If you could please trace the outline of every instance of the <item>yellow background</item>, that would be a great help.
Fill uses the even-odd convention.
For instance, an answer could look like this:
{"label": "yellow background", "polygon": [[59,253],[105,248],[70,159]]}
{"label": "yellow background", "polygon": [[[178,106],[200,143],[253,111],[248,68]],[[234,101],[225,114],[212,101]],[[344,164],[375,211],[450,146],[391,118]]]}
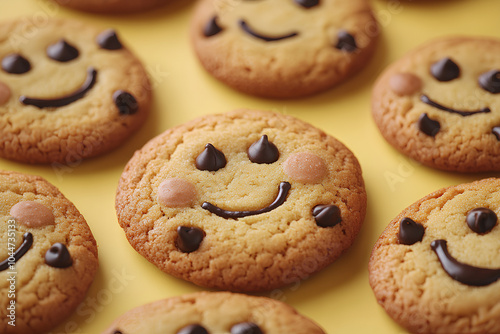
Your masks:
{"label": "yellow background", "polygon": [[423,196],[441,187],[467,182],[495,174],[468,175],[443,172],[424,167],[398,153],[383,140],[371,118],[370,99],[372,85],[377,76],[387,65],[418,45],[434,37],[454,34],[500,36],[500,0],[374,0],[373,7],[383,29],[374,58],[364,70],[344,84],[314,97],[297,100],[269,100],[256,98],[238,93],[216,81],[201,68],[192,52],[188,36],[188,25],[194,1],[179,0],[154,11],[132,15],[117,16],[80,13],[62,8],[47,0],[0,0],[0,19],[19,17],[42,22],[52,17],[70,17],[117,29],[122,40],[144,61],[154,86],[154,101],[151,115],[140,131],[118,149],[104,156],[54,170],[51,166],[33,166],[0,160],[0,168],[41,175],[54,184],[73,202],[86,218],[99,245],[100,268],[95,281],[77,312],[51,333],[101,333],[115,317],[136,306],[162,298],[202,290],[196,286],[163,273],[144,259],[130,246],[117,222],[114,207],[115,188],[122,170],[131,155],[151,138],[168,128],[185,122],[200,115],[223,112],[242,107],[272,110],[292,115],[313,124],[342,141],[355,153],[361,164],[368,194],[368,210],[362,231],[351,249],[336,262],[319,273],[298,284],[262,294],[282,300],[317,322],[329,333],[405,333],[404,329],[395,324],[378,305],[369,287],[367,265],[372,246],[389,221],[404,208]]}

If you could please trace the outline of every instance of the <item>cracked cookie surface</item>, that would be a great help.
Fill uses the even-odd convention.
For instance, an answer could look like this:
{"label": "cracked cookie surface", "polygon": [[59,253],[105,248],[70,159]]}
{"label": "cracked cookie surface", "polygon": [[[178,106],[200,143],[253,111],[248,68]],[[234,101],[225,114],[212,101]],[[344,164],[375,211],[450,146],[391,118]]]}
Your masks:
{"label": "cracked cookie surface", "polygon": [[114,31],[97,28],[87,24],[69,20],[51,19],[39,27],[28,20],[20,20],[0,23],[0,157],[30,163],[54,163],[69,164],[102,154],[115,148],[140,127],[147,117],[151,96],[151,87],[144,68],[137,58],[126,48]]}
{"label": "cracked cookie surface", "polygon": [[223,114],[205,116],[168,130],[152,140],[136,153],[126,166],[119,183],[116,201],[118,220],[132,246],[141,254],[163,271],[202,286],[238,291],[255,291],[272,289],[303,279],[327,266],[352,244],[361,227],[366,209],[366,195],[360,167],[356,158],[343,144],[320,130],[293,117],[270,112],[250,110],[240,110]]}
{"label": "cracked cookie surface", "polygon": [[404,210],[390,223],[374,246],[369,264],[369,276],[370,284],[379,303],[393,319],[413,333],[500,333],[500,260],[498,256],[500,252],[500,227],[496,218],[500,211],[500,180],[492,178],[439,190],[421,199]]}
{"label": "cracked cookie surface", "polygon": [[264,97],[279,98],[289,98],[302,97],[323,91],[343,81],[365,66],[374,51],[378,32],[378,26],[372,13],[369,1],[363,0],[346,1],[338,0],[304,1],[284,0],[262,1],[236,1],[202,0],[196,9],[191,23],[191,37],[195,51],[201,63],[209,73],[226,84],[243,92]]}
{"label": "cracked cookie surface", "polygon": [[[301,315],[291,307],[279,301],[264,297],[258,297],[226,292],[200,292],[158,301],[138,307],[127,312],[118,318],[113,323],[103,334],[114,334],[118,332],[124,334],[132,334],[149,333],[153,334],[178,333],[191,333],[230,334],[256,333],[279,334],[283,333],[298,334],[306,333],[315,334],[325,334],[323,330],[311,320]],[[197,326],[198,331],[193,330]]]}
{"label": "cracked cookie surface", "polygon": [[388,67],[374,85],[372,100],[372,112],[375,121],[385,139],[402,153],[428,166],[449,171],[469,172],[500,171],[500,56],[500,39],[473,37],[448,37],[432,41],[409,53]]}
{"label": "cracked cookie surface", "polygon": [[[83,217],[71,202],[62,195],[59,190],[40,177],[5,171],[0,171],[0,192],[1,196],[0,207],[0,244],[2,248],[0,252],[0,332],[8,334],[19,334],[44,333],[56,326],[72,313],[83,299],[96,274],[98,263],[96,243],[88,226]],[[12,314],[8,308],[15,300],[15,327],[8,323],[14,320],[8,317]],[[12,289],[11,282],[15,282],[15,289]]]}

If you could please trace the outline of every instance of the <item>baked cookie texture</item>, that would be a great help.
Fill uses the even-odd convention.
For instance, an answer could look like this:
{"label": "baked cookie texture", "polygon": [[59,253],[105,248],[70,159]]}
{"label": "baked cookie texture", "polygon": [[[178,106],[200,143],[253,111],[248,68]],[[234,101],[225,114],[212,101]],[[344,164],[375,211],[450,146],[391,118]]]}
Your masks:
{"label": "baked cookie texture", "polygon": [[277,98],[293,98],[306,96],[323,91],[343,81],[365,66],[375,49],[376,40],[379,33],[377,24],[368,1],[364,0],[344,1],[340,0],[302,1],[285,0],[265,1],[235,1],[201,0],[193,16],[191,27],[191,37],[195,52],[204,68],[218,79],[232,87],[243,92],[264,97]]}
{"label": "baked cookie texture", "polygon": [[390,223],[374,246],[369,264],[369,278],[370,284],[379,303],[393,319],[413,333],[500,333],[500,259],[498,255],[500,251],[500,228],[496,218],[500,211],[500,179],[492,178],[441,189],[421,199],[404,210]]}
{"label": "baked cookie texture", "polygon": [[500,170],[500,39],[476,37],[447,37],[432,41],[409,53],[388,67],[377,81],[374,87],[372,101],[373,117],[382,134],[387,141],[402,153],[428,166],[448,171],[471,172],[496,171]]}
{"label": "baked cookie texture", "polygon": [[169,0],[94,0],[53,0],[63,6],[88,12],[113,14],[124,13],[131,13],[151,9],[170,2]]}
{"label": "baked cookie texture", "polygon": [[293,117],[271,112],[251,110],[239,110],[223,114],[205,116],[168,130],[152,140],[133,156],[122,174],[117,191],[116,204],[118,220],[132,246],[141,254],[163,271],[201,286],[236,291],[256,291],[273,289],[303,279],[327,266],[352,244],[361,227],[366,212],[366,195],[360,167],[356,158],[343,144],[320,130]]}
{"label": "baked cookie texture", "polygon": [[32,24],[32,20],[19,20],[0,23],[0,157],[30,163],[54,163],[69,164],[110,151],[118,146],[143,124],[148,113],[151,97],[151,87],[145,70],[139,61],[123,44],[115,32],[94,27],[85,23],[54,18],[40,26]]}
{"label": "baked cookie texture", "polygon": [[[0,170],[0,192],[1,196],[0,207],[0,262],[0,333],[19,334],[45,333],[60,323],[74,311],[83,299],[95,276],[98,266],[98,256],[96,242],[85,220],[73,204],[60,193],[58,189],[40,177]],[[15,300],[15,315],[9,308]],[[15,319],[15,327],[8,323]],[[11,268],[13,258],[17,259]],[[10,284],[15,282],[15,288]]]}
{"label": "baked cookie texture", "polygon": [[200,292],[158,301],[138,307],[127,312],[118,318],[113,323],[103,334],[130,334],[149,333],[154,334],[173,333],[205,333],[218,334],[229,333],[234,334],[255,333],[278,334],[282,333],[299,334],[305,333],[318,334],[326,333],[311,320],[297,313],[295,309],[279,301],[265,297],[258,297],[226,292]]}

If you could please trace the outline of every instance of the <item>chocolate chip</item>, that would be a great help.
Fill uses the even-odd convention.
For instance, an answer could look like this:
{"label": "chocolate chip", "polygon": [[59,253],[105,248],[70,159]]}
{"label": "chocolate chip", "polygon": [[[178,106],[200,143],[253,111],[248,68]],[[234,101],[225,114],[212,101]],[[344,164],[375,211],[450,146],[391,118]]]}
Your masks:
{"label": "chocolate chip", "polygon": [[119,91],[114,92],[113,97],[114,102],[118,109],[121,115],[130,115],[134,114],[139,110],[139,106],[137,101],[132,94],[121,90],[117,90]]}
{"label": "chocolate chip", "polygon": [[194,325],[189,325],[179,330],[176,334],[208,334],[208,332],[203,326],[196,324],[192,324]]}
{"label": "chocolate chip", "polygon": [[248,156],[251,161],[255,163],[263,164],[264,163],[269,164],[274,162],[278,160],[279,156],[279,152],[277,148],[273,143],[269,142],[267,135],[263,135],[259,140],[255,142],[249,147],[248,152]]}
{"label": "chocolate chip", "polygon": [[122,48],[123,47],[115,31],[110,29],[103,32],[97,36],[96,41],[99,46],[104,49],[109,50],[117,50]]}
{"label": "chocolate chip", "polygon": [[123,334],[123,332],[119,330],[116,330],[112,333],[115,334]]}
{"label": "chocolate chip", "polygon": [[466,220],[468,225],[471,230],[479,234],[482,234],[490,232],[493,229],[497,222],[497,216],[494,211],[487,208],[477,208],[470,211],[467,215]]}
{"label": "chocolate chip", "polygon": [[346,31],[344,30],[340,30],[337,35],[338,40],[336,45],[335,46],[337,49],[351,53],[357,50],[358,48],[357,44],[354,37]]}
{"label": "chocolate chip", "polygon": [[425,230],[423,226],[409,218],[405,217],[400,222],[398,237],[400,244],[408,245],[412,245],[417,242],[422,241],[424,234]]}
{"label": "chocolate chip", "polygon": [[423,113],[420,117],[418,121],[418,127],[420,131],[429,136],[433,137],[439,132],[441,127],[439,122],[428,117],[427,113]]}
{"label": "chocolate chip", "polygon": [[51,247],[45,254],[45,263],[52,267],[59,268],[65,268],[70,267],[73,263],[72,259],[68,250],[66,246],[61,243],[54,243]]}
{"label": "chocolate chip", "polygon": [[217,23],[217,16],[214,16],[206,25],[204,28],[203,32],[205,37],[210,37],[215,35],[221,32],[223,30],[222,29]]}
{"label": "chocolate chip", "polygon": [[456,63],[449,58],[444,58],[439,61],[431,65],[431,73],[438,81],[445,82],[450,81],[459,77],[460,75],[460,69]]}
{"label": "chocolate chip", "polygon": [[259,327],[259,326],[254,323],[250,322],[242,322],[244,323],[239,323],[231,327],[231,334],[263,334],[263,332]]}
{"label": "chocolate chip", "polygon": [[25,58],[22,56],[18,54],[11,54],[9,55],[8,55],[2,59],[2,69],[6,72],[12,74],[23,74],[29,71],[31,68],[30,62]]}
{"label": "chocolate chip", "polygon": [[195,162],[197,169],[201,170],[212,171],[216,171],[224,167],[227,162],[224,154],[213,146],[213,145],[209,143],[205,147],[204,151],[198,155]]}
{"label": "chocolate chip", "polygon": [[195,251],[199,248],[204,237],[204,231],[200,229],[195,227],[191,227],[179,226],[177,229],[177,233],[178,235],[176,241],[176,245],[178,249],[185,253],[189,253]]}
{"label": "chocolate chip", "polygon": [[79,55],[79,51],[73,46],[69,44],[62,38],[60,41],[54,44],[50,45],[47,49],[47,55],[52,59],[61,62],[67,62],[77,58]]}
{"label": "chocolate chip", "polygon": [[319,0],[295,0],[295,2],[305,8],[310,8],[319,5]]}
{"label": "chocolate chip", "polygon": [[494,127],[492,130],[492,133],[496,136],[497,140],[499,140],[500,142],[500,126],[496,126],[498,127]]}
{"label": "chocolate chip", "polygon": [[500,71],[496,70],[492,70],[490,71],[485,73],[480,76],[478,81],[479,81],[480,86],[485,90],[491,93],[496,94],[500,93]]}
{"label": "chocolate chip", "polygon": [[340,209],[334,205],[318,205],[313,208],[312,213],[317,225],[321,227],[332,227],[338,224],[342,221]]}

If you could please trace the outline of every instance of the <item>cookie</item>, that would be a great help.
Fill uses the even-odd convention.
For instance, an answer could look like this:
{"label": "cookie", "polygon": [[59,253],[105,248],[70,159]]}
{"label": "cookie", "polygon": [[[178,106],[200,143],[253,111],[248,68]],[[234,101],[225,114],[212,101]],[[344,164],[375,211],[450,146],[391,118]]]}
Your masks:
{"label": "cookie", "polygon": [[42,25],[31,24],[32,20],[20,19],[0,24],[0,157],[28,163],[52,163],[71,164],[106,152],[117,147],[145,121],[150,104],[151,88],[146,72],[140,62],[122,43],[114,31],[100,29],[80,22],[57,19],[49,20]]}
{"label": "cookie", "polygon": [[123,13],[134,13],[134,12],[147,10],[170,2],[169,0],[139,0],[141,1],[133,0],[53,0],[61,5],[74,9],[88,12],[112,14]]}
{"label": "cookie", "polygon": [[374,51],[379,28],[367,0],[344,1],[340,0],[286,0],[264,1],[236,1],[202,0],[195,11],[191,26],[191,37],[195,52],[205,69],[222,82],[240,91],[258,96],[276,98],[291,98],[307,96],[327,89],[343,81],[365,66]]}
{"label": "cookie", "polygon": [[303,279],[327,266],[351,245],[361,226],[366,211],[366,195],[360,167],[356,158],[343,144],[316,128],[290,116],[269,112],[250,110],[240,110],[222,114],[205,116],[168,130],[152,140],[133,156],[122,173],[117,192],[116,205],[118,220],[132,246],[147,259],[165,272],[202,286],[237,291],[256,291],[273,289]]}
{"label": "cookie", "polygon": [[411,52],[390,66],[380,77],[374,86],[372,102],[373,117],[382,134],[389,143],[404,154],[430,167],[451,171],[467,172],[500,171],[500,56],[500,39],[473,37],[450,37],[432,41]]}
{"label": "cookie", "polygon": [[325,334],[323,330],[311,320],[299,314],[291,307],[279,301],[265,297],[258,297],[226,292],[201,292],[162,300],[138,307],[127,312],[118,318],[113,323],[103,334],[138,334],[142,333],[161,334],[220,334],[224,333],[239,334],[280,334],[284,333],[295,334]]}
{"label": "cookie", "polygon": [[45,333],[60,323],[74,311],[83,299],[95,276],[98,265],[98,257],[96,243],[85,220],[73,204],[60,193],[58,189],[40,177],[5,171],[0,171],[0,246],[0,333],[17,334]]}
{"label": "cookie", "polygon": [[373,249],[369,264],[369,281],[378,301],[392,318],[413,333],[500,333],[500,327],[500,241],[500,228],[497,217],[500,212],[500,179],[492,178],[456,186],[439,190],[423,198],[407,208],[392,221],[380,237]]}

